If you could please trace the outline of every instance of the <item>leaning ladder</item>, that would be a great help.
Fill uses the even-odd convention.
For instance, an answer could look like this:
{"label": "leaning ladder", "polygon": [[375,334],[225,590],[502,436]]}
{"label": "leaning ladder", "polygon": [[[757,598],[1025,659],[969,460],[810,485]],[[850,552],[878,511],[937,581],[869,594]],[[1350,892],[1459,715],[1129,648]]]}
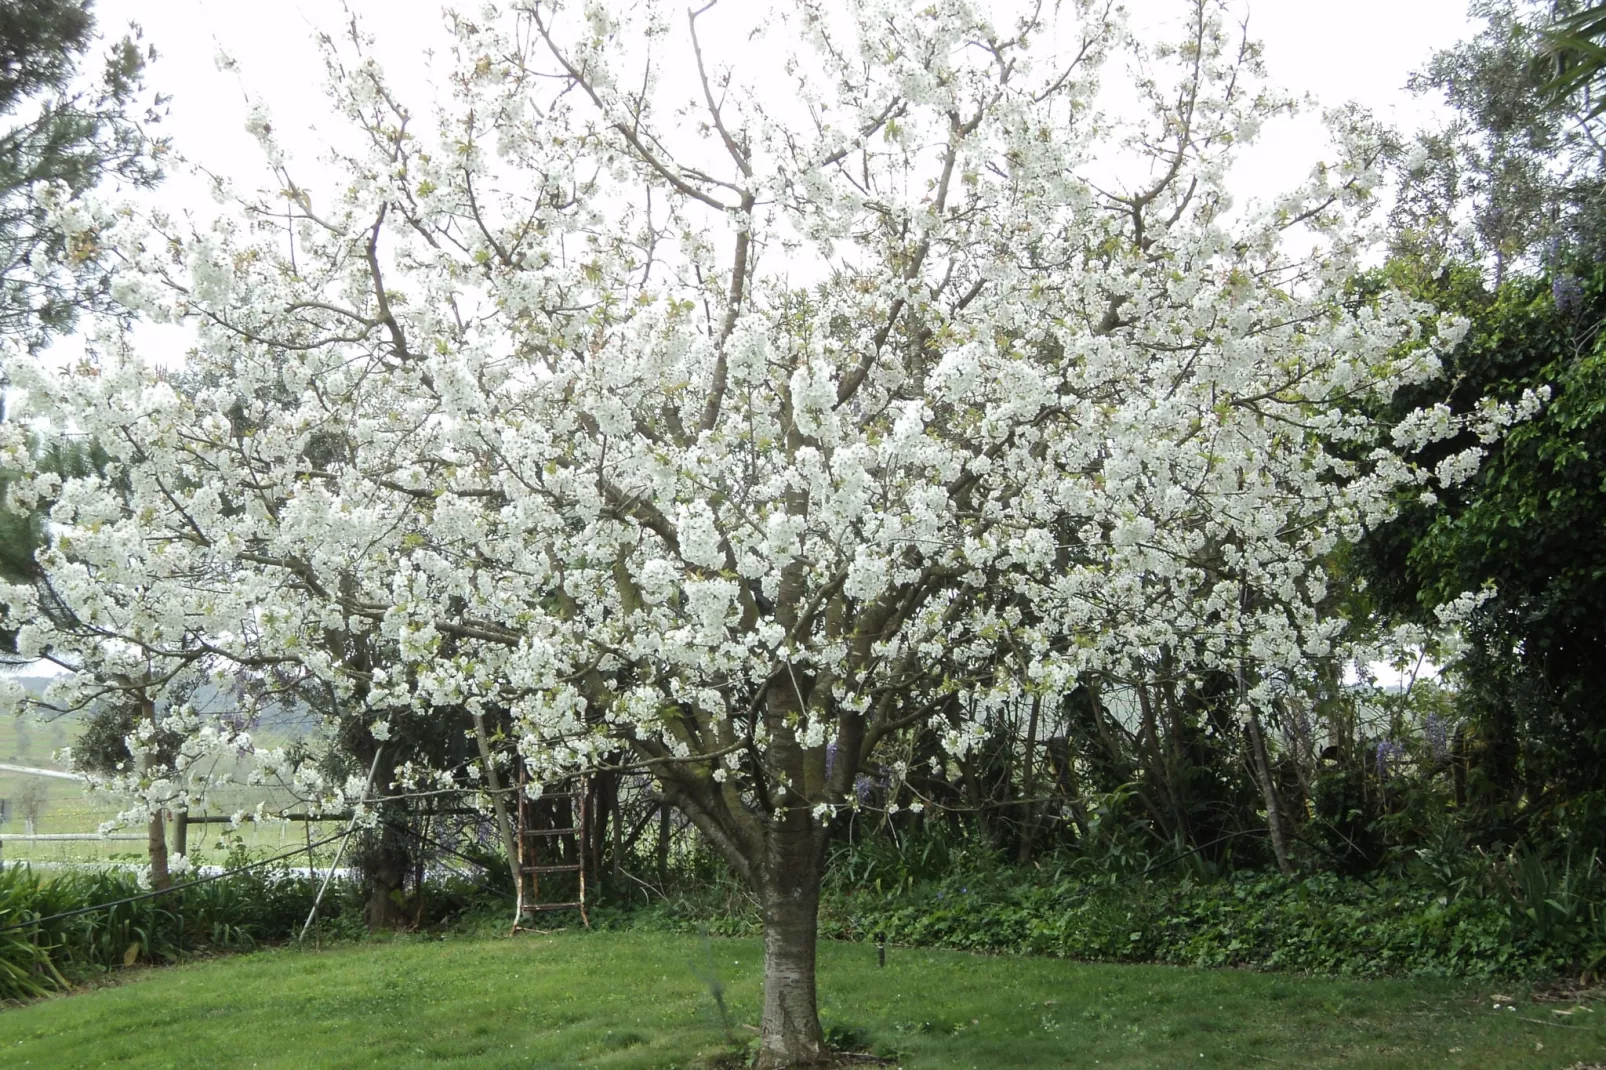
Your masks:
{"label": "leaning ladder", "polygon": [[[589,928],[586,904],[586,876],[584,863],[587,817],[588,778],[582,775],[571,776],[558,790],[545,790],[540,800],[531,799],[528,793],[528,770],[520,761],[516,797],[518,872],[516,908],[513,931],[534,930],[536,916],[544,912],[573,909],[578,911],[583,924]],[[542,902],[542,876],[558,873],[576,873],[577,893],[573,900]],[[541,801],[569,799],[572,826],[545,828],[537,825],[537,806]],[[572,836],[574,862],[564,862],[560,853],[561,837]]]}

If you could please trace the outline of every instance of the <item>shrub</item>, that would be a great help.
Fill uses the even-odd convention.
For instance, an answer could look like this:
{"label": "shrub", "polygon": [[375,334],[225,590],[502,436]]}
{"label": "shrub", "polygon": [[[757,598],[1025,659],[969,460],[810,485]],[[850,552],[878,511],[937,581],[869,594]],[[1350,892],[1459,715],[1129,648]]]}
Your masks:
{"label": "shrub", "polygon": [[[317,890],[316,882],[298,871],[264,866],[233,873],[224,878],[185,884],[162,896],[136,899],[145,892],[134,872],[124,869],[78,870],[46,876],[24,865],[0,869],[0,1002],[28,999],[67,987],[69,983],[136,963],[171,963],[193,955],[249,949],[258,945],[294,939],[311,909]],[[444,925],[482,906],[486,894],[473,879],[449,876],[428,881],[418,916],[420,926]],[[321,940],[363,936],[365,892],[357,881],[334,881],[320,908],[316,933]],[[242,865],[243,855],[230,856],[230,867]]]}
{"label": "shrub", "polygon": [[[1448,862],[1449,852],[1370,880],[1326,871],[1297,877],[1243,870],[1205,881],[1177,865],[1159,873],[1088,864],[1080,857],[1024,867],[1009,865],[975,839],[897,851],[884,844],[847,847],[821,905],[821,936],[857,940],[880,934],[894,944],[992,952],[1042,954],[1089,961],[1244,967],[1358,976],[1386,975],[1532,978],[1564,973],[1596,975],[1606,964],[1606,890],[1595,855],[1573,860],[1524,855],[1494,861],[1472,852]],[[722,894],[697,895],[693,887],[681,886],[672,897],[644,909],[602,915],[603,924],[733,933],[757,932],[759,920],[751,906]]]}

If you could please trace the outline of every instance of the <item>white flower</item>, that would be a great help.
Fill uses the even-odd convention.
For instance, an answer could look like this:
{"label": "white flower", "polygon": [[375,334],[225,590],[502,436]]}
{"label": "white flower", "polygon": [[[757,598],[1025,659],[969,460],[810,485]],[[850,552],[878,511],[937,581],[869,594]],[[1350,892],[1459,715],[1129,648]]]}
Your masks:
{"label": "white flower", "polygon": [[688,563],[708,568],[718,568],[723,566],[725,558],[721,545],[721,537],[716,527],[713,514],[707,504],[699,501],[679,507],[676,521],[680,554]]}
{"label": "white flower", "polygon": [[661,602],[673,594],[680,579],[680,571],[669,561],[659,558],[654,558],[644,563],[641,567],[637,578],[643,595],[649,602]]}
{"label": "white flower", "polygon": [[888,580],[887,562],[877,557],[867,547],[860,547],[848,568],[843,590],[850,597],[862,600],[874,598],[886,587]]}
{"label": "white flower", "polygon": [[1434,612],[1438,620],[1444,625],[1452,625],[1466,622],[1477,609],[1495,597],[1497,592],[1493,587],[1487,587],[1475,592],[1470,591],[1464,592],[1448,602],[1435,607]]}

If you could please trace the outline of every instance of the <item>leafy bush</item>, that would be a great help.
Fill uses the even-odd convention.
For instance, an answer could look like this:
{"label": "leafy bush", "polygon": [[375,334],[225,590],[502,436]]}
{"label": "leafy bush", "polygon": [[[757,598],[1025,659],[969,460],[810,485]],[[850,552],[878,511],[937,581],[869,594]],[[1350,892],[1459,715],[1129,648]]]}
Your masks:
{"label": "leafy bush", "polygon": [[[959,837],[940,844],[860,845],[840,850],[821,909],[821,936],[860,941],[881,934],[893,944],[1057,956],[1089,961],[1240,967],[1360,976],[1394,975],[1529,978],[1564,973],[1598,975],[1606,964],[1606,883],[1596,854],[1574,858],[1516,854],[1496,861],[1448,842],[1398,873],[1369,880],[1325,871],[1295,878],[1242,870],[1208,881],[1179,864],[1157,873],[1077,856],[1023,868],[1007,864],[977,838]],[[603,924],[742,934],[759,931],[757,911],[726,894],[700,897],[685,888],[671,898],[635,912],[601,913]]]}
{"label": "leafy bush", "polygon": [[[71,982],[137,963],[169,963],[200,954],[250,949],[261,944],[293,940],[310,911],[317,889],[316,882],[295,871],[262,867],[232,874],[226,878],[184,885],[165,895],[121,903],[146,891],[131,870],[82,870],[46,875],[21,866],[0,869],[0,1002],[28,999],[67,987]],[[316,936],[321,940],[353,938],[364,934],[365,890],[355,881],[334,881],[320,908]],[[473,880],[457,877],[429,881],[418,919],[421,926],[447,924],[480,906],[485,895]],[[233,868],[245,860],[236,854],[228,863]]]}
{"label": "leafy bush", "polygon": [[826,933],[854,939],[880,931],[892,942],[967,949],[1056,955],[1086,960],[1247,967],[1358,975],[1471,976],[1534,976],[1599,970],[1606,951],[1605,907],[1598,882],[1587,891],[1580,868],[1562,869],[1528,858],[1512,862],[1501,896],[1447,895],[1416,875],[1365,881],[1324,872],[1297,879],[1247,871],[1205,884],[1186,877],[1156,880],[1106,879],[1007,870],[988,880],[963,875],[888,891],[841,891],[827,900],[823,913]]}
{"label": "leafy bush", "polygon": [[39,882],[31,872],[20,868],[0,869],[0,1001],[11,1001],[43,995],[53,987],[66,982],[54,968],[49,954],[50,948],[42,933],[35,929],[12,927],[36,916],[35,908],[39,898]]}

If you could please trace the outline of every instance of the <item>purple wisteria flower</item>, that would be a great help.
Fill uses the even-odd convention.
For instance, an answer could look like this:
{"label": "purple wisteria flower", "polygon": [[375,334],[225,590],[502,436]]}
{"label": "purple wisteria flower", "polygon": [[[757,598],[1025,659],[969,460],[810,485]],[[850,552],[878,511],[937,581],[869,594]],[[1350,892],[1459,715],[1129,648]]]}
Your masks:
{"label": "purple wisteria flower", "polygon": [[1396,762],[1404,756],[1405,752],[1404,747],[1395,740],[1386,740],[1378,744],[1375,754],[1376,773],[1379,779],[1388,779],[1390,762]]}
{"label": "purple wisteria flower", "polygon": [[1432,757],[1437,761],[1443,761],[1449,754],[1449,727],[1446,721],[1435,714],[1428,714],[1424,723],[1424,734],[1427,740]]}
{"label": "purple wisteria flower", "polygon": [[1552,277],[1552,294],[1558,311],[1568,312],[1576,308],[1582,303],[1584,295],[1583,285],[1579,279],[1573,275],[1558,273]]}

